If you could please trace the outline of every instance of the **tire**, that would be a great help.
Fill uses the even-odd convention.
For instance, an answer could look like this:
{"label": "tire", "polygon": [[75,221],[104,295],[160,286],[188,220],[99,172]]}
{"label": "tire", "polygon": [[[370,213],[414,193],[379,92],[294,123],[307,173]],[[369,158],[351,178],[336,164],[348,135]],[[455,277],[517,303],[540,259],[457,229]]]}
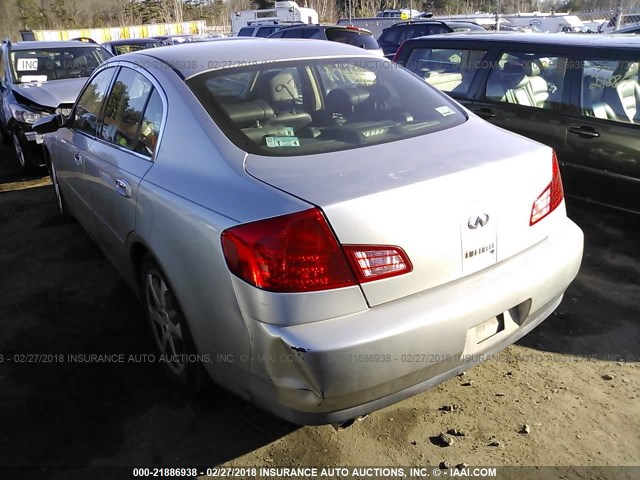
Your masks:
{"label": "tire", "polygon": [[163,272],[150,255],[146,255],[142,262],[140,281],[142,297],[146,318],[154,346],[160,357],[163,368],[172,381],[181,387],[194,393],[202,391],[210,385],[209,377],[202,363],[194,360],[197,350],[186,321],[181,309]]}
{"label": "tire", "polygon": [[45,157],[51,181],[53,185],[60,216],[65,219],[70,219],[72,217],[67,208],[65,200],[58,181],[57,173],[53,164],[47,154],[45,154]]}
{"label": "tire", "polygon": [[10,137],[14,150],[16,156],[19,164],[23,171],[27,171],[30,170],[30,165],[28,161],[28,156],[24,149],[20,140],[19,135],[16,129],[12,128],[10,132]]}

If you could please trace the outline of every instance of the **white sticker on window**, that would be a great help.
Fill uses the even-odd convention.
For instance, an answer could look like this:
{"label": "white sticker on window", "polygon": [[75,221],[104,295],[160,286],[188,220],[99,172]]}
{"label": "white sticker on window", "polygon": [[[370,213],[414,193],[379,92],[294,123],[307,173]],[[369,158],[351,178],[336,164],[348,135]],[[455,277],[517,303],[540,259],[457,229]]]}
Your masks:
{"label": "white sticker on window", "polygon": [[436,107],[435,110],[439,112],[441,115],[446,116],[452,115],[456,113],[453,110],[447,106],[439,106],[441,107]]}
{"label": "white sticker on window", "polygon": [[23,75],[20,77],[20,81],[24,83],[35,82],[46,82],[49,78],[45,75]]}
{"label": "white sticker on window", "polygon": [[38,58],[21,58],[17,60],[16,70],[20,71],[34,71],[38,70]]}
{"label": "white sticker on window", "polygon": [[278,137],[269,136],[265,138],[266,146],[271,148],[276,147],[299,147],[300,143],[298,137],[294,136],[290,136]]}

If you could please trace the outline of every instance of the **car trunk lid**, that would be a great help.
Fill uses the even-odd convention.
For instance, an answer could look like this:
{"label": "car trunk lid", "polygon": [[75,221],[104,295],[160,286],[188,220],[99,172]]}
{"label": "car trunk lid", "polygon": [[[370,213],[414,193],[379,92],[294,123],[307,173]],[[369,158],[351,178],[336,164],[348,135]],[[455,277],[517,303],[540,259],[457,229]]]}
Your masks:
{"label": "car trunk lid", "polygon": [[245,170],[256,178],[321,208],[341,244],[400,246],[407,254],[414,268],[411,272],[400,276],[364,283],[362,288],[370,307],[442,285],[489,267],[526,249],[548,236],[552,223],[546,219],[530,227],[532,205],[552,179],[552,154],[549,148],[489,125],[472,116],[468,121],[458,127],[401,141],[320,155],[276,157],[247,155]]}

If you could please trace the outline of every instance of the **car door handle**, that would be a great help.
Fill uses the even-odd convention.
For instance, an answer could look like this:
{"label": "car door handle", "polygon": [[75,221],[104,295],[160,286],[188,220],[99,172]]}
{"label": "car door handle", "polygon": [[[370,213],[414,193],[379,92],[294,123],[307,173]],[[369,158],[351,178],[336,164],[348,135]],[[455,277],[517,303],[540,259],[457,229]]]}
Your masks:
{"label": "car door handle", "polygon": [[74,160],[77,166],[82,166],[83,160],[82,154],[76,153],[74,155]]}
{"label": "car door handle", "polygon": [[488,119],[489,118],[494,118],[496,117],[496,113],[490,109],[488,108],[482,108],[478,109],[472,109],[471,111],[473,112],[482,118]]}
{"label": "car door handle", "polygon": [[130,198],[131,196],[131,189],[128,183],[124,179],[118,178],[115,181],[115,190],[121,195],[126,198]]}
{"label": "car door handle", "polygon": [[569,126],[567,130],[571,133],[576,134],[583,138],[595,138],[599,137],[599,133],[591,127],[585,126]]}

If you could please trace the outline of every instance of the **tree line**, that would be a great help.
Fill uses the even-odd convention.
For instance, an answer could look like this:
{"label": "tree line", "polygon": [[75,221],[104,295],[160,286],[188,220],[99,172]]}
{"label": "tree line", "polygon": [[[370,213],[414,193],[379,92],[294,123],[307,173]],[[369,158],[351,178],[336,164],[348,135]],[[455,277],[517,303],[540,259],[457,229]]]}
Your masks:
{"label": "tree line", "polygon": [[[0,0],[0,36],[19,39],[19,29],[48,29],[55,30],[76,28],[103,27],[204,20],[210,25],[229,25],[231,14],[236,11],[259,8],[272,8],[275,0],[61,0]],[[348,16],[349,9],[357,16],[374,16],[376,12],[388,8],[408,8],[411,4],[414,9],[447,15],[477,12],[496,12],[498,0],[412,0],[336,0],[298,0],[299,5],[316,8],[322,22],[334,22],[340,17]],[[617,0],[500,0],[501,13],[525,12],[539,10],[548,10],[553,7],[560,11],[606,10],[615,8]],[[624,8],[637,7],[638,0],[624,0]]]}

